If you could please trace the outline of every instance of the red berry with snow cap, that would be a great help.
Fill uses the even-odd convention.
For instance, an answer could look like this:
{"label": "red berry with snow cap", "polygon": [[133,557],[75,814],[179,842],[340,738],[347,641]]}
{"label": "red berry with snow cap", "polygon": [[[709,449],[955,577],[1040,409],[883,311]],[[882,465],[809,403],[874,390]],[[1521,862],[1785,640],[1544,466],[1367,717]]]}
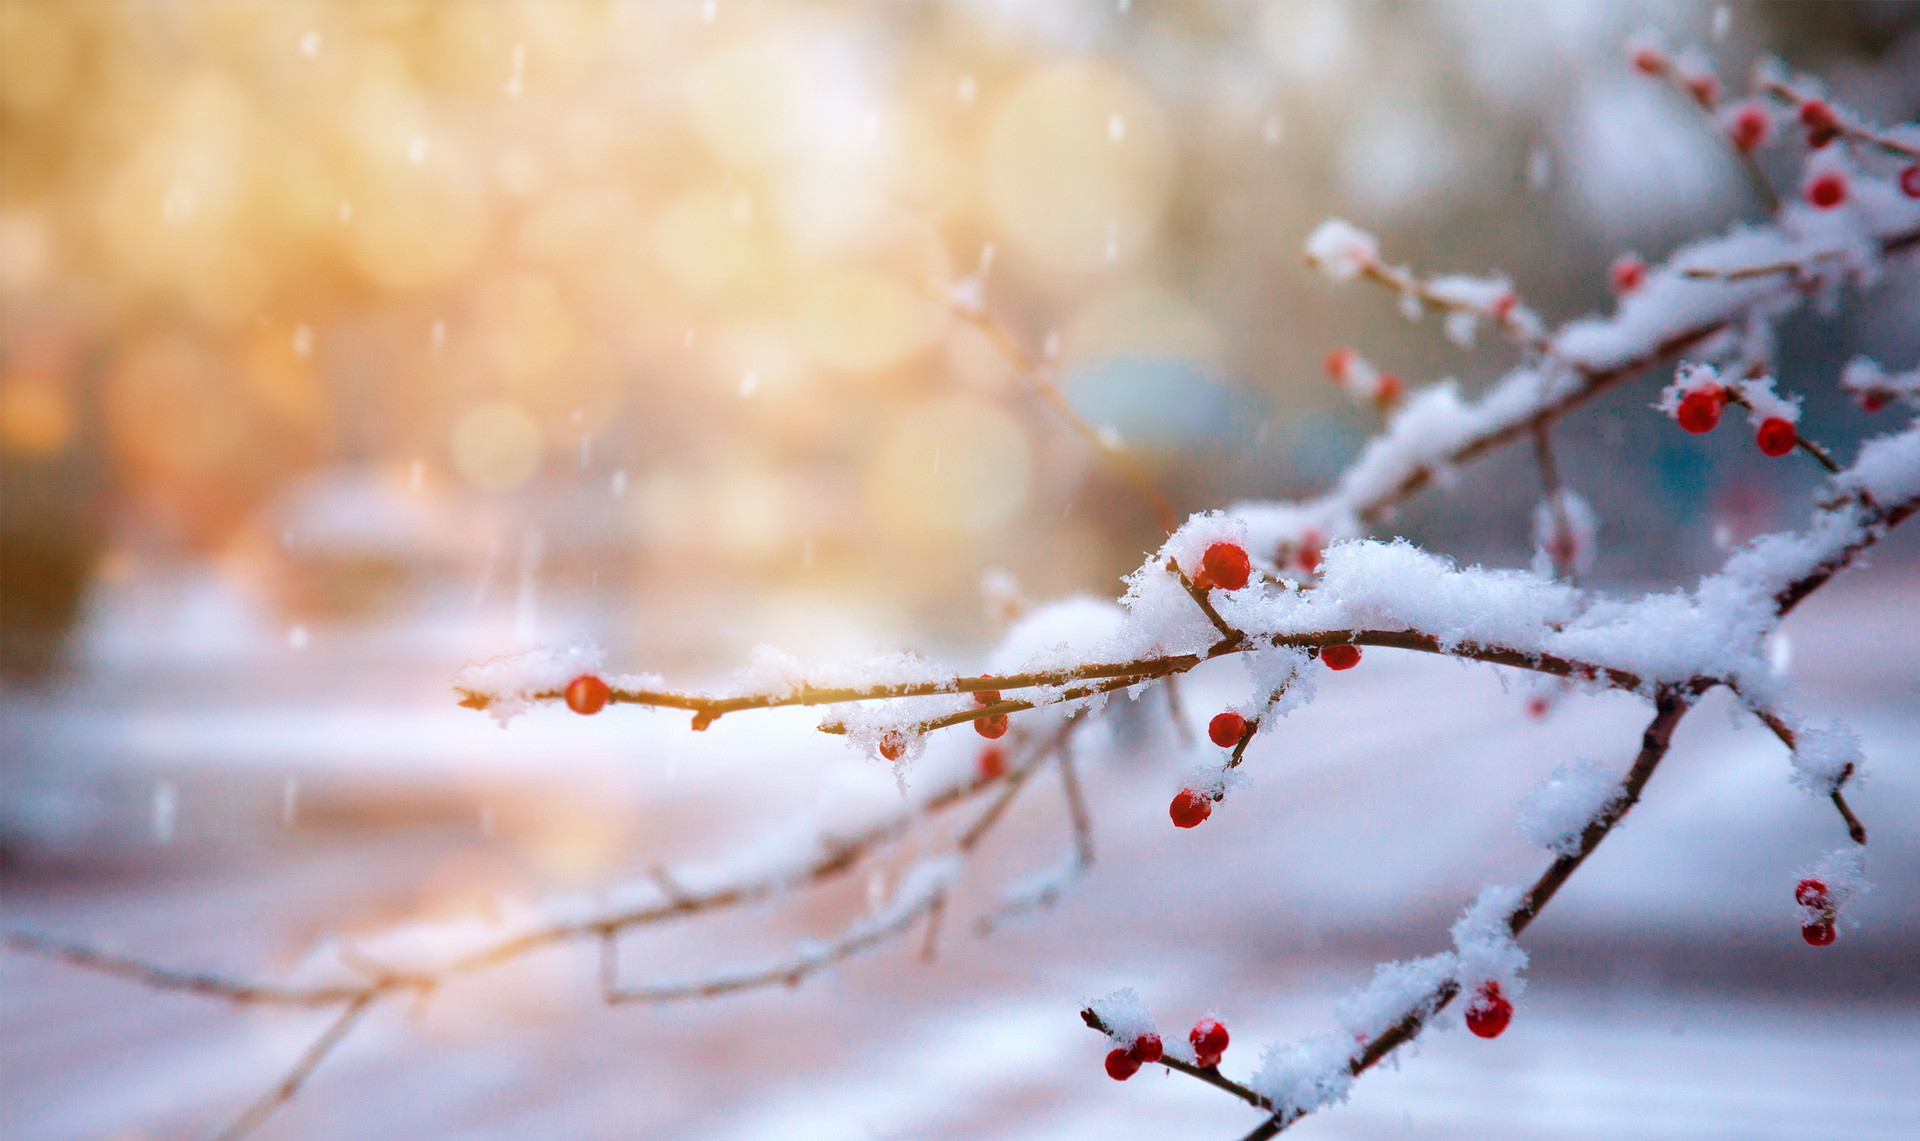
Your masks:
{"label": "red berry with snow cap", "polygon": [[587,674],[575,678],[566,685],[564,693],[566,703],[571,710],[582,715],[592,715],[604,708],[610,699],[611,695],[609,688],[603,680],[595,675]]}
{"label": "red berry with snow cap", "polygon": [[1646,269],[1644,261],[1635,254],[1625,254],[1618,258],[1609,269],[1609,284],[1616,294],[1625,295],[1636,291],[1644,284]]}
{"label": "red berry with snow cap", "polygon": [[1160,1061],[1164,1054],[1162,1041],[1156,1033],[1147,1033],[1137,1037],[1128,1052],[1129,1056],[1138,1064],[1147,1064]]}
{"label": "red berry with snow cap", "polygon": [[1793,450],[1798,440],[1797,431],[1792,423],[1781,417],[1769,417],[1762,422],[1756,434],[1756,442],[1763,454],[1772,457],[1782,456]]}
{"label": "red berry with snow cap", "polygon": [[1682,400],[1676,413],[1677,422],[1689,433],[1700,434],[1712,431],[1717,425],[1724,400],[1721,390],[1716,386],[1709,389],[1701,389],[1688,393]]}
{"label": "red berry with snow cap", "polygon": [[1513,1012],[1512,1004],[1503,994],[1497,981],[1487,981],[1479,987],[1472,1003],[1466,1010],[1466,1022],[1471,1032],[1480,1037],[1490,1039],[1499,1036],[1509,1025]]}
{"label": "red berry with snow cap", "polygon": [[1251,570],[1250,558],[1244,548],[1235,543],[1223,541],[1209,545],[1202,559],[1202,575],[1213,585],[1229,591],[1242,589],[1249,581]]}
{"label": "red berry with snow cap", "polygon": [[1109,1052],[1105,1060],[1106,1071],[1115,1081],[1125,1081],[1139,1071],[1141,1063],[1133,1058],[1128,1050],[1116,1047]]}
{"label": "red berry with snow cap", "polygon": [[1229,1043],[1228,1030],[1214,1018],[1202,1018],[1190,1031],[1189,1040],[1196,1054],[1198,1064],[1203,1067],[1217,1066]]}
{"label": "red berry with snow cap", "polygon": [[888,731],[881,737],[878,748],[881,754],[887,761],[898,761],[905,753],[907,746],[906,737],[897,731]]}
{"label": "red berry with snow cap", "polygon": [[1218,746],[1224,748],[1231,748],[1237,745],[1245,733],[1247,723],[1242,715],[1233,711],[1227,711],[1216,715],[1209,723],[1208,734],[1211,741]]}
{"label": "red berry with snow cap", "polygon": [[1213,801],[1206,795],[1187,787],[1176,795],[1170,805],[1170,816],[1176,827],[1187,829],[1196,827],[1211,815]]}
{"label": "red berry with snow cap", "polygon": [[1817,878],[1805,878],[1798,882],[1795,891],[1795,901],[1803,907],[1824,910],[1832,907],[1832,900],[1826,884]]}
{"label": "red berry with snow cap", "polygon": [[1831,945],[1837,939],[1837,929],[1832,921],[1820,920],[1802,926],[1803,939],[1810,945],[1820,947]]}
{"label": "red berry with snow cap", "polygon": [[1342,644],[1325,647],[1320,651],[1320,660],[1331,669],[1338,671],[1346,670],[1357,666],[1361,658],[1361,649],[1356,646]]}
{"label": "red berry with snow cap", "polygon": [[1820,209],[1834,209],[1846,200],[1848,191],[1847,182],[1844,176],[1838,172],[1827,172],[1815,178],[1805,189],[1805,199],[1812,205]]}

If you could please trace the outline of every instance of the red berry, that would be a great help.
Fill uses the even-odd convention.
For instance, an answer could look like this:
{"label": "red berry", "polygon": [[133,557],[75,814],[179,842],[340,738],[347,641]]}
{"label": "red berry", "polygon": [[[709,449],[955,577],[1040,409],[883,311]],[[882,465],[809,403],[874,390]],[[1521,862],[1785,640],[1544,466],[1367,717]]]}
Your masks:
{"label": "red berry", "polygon": [[1385,373],[1379,377],[1374,397],[1375,405],[1384,410],[1399,401],[1404,391],[1403,382],[1395,374]]}
{"label": "red berry", "polygon": [[1808,145],[1815,149],[1823,148],[1839,134],[1839,123],[1831,106],[1822,100],[1811,99],[1802,103],[1799,110],[1800,121],[1808,128]]}
{"label": "red berry", "polygon": [[1009,726],[1009,719],[1007,714],[1000,714],[976,718],[973,722],[976,732],[984,738],[991,740],[1000,738],[1008,732]]}
{"label": "red berry", "polygon": [[1308,545],[1301,548],[1297,554],[1297,561],[1305,573],[1310,574],[1316,573],[1322,559],[1323,549],[1317,545]]}
{"label": "red berry", "polygon": [[879,743],[879,751],[883,757],[889,761],[897,761],[904,755],[907,745],[905,737],[897,731],[887,731],[882,737]]}
{"label": "red berry", "polygon": [[1758,430],[1756,437],[1757,445],[1764,454],[1771,457],[1783,456],[1794,448],[1798,440],[1797,431],[1792,423],[1780,417],[1770,417],[1763,421]]}
{"label": "red berry", "polygon": [[1325,647],[1321,650],[1320,658],[1329,668],[1337,671],[1350,669],[1357,665],[1362,657],[1360,647],[1342,644]]}
{"label": "red berry", "polygon": [[1832,944],[1837,936],[1835,924],[1827,919],[1803,925],[1802,930],[1803,939],[1810,945],[1818,947]]}
{"label": "red berry", "polygon": [[1007,761],[1005,751],[997,746],[989,746],[980,753],[977,764],[978,779],[982,782],[996,780],[1007,772]]}
{"label": "red berry", "polygon": [[608,687],[603,680],[593,674],[579,676],[569,682],[565,689],[565,701],[569,708],[578,714],[589,715],[599,712],[608,702],[611,695]]}
{"label": "red berry", "polygon": [[1716,388],[1695,390],[1682,399],[1676,415],[1679,424],[1689,433],[1700,434],[1712,431],[1717,425],[1724,397],[1720,390]]}
{"label": "red berry", "polygon": [[1237,544],[1223,541],[1214,543],[1206,549],[1202,562],[1202,573],[1213,585],[1229,591],[1241,589],[1249,580],[1251,569],[1250,559],[1245,550]]}
{"label": "red berry", "polygon": [[1920,198],[1920,163],[1908,166],[1901,171],[1898,177],[1898,183],[1902,192],[1910,198]]}
{"label": "red berry", "polygon": [[999,703],[1002,699],[1001,691],[990,689],[973,691],[976,705],[983,707]]}
{"label": "red berry", "polygon": [[1163,1055],[1162,1041],[1156,1033],[1146,1033],[1136,1039],[1129,1051],[1129,1055],[1136,1063],[1147,1064],[1159,1061]]}
{"label": "red berry", "polygon": [[1824,882],[1815,878],[1807,878],[1800,881],[1795,890],[1795,901],[1803,907],[1824,910],[1831,906],[1831,897]]}
{"label": "red berry", "polygon": [[1204,794],[1189,788],[1183,790],[1174,797],[1170,805],[1170,816],[1175,826],[1183,829],[1196,827],[1211,815],[1212,807],[1211,799]]}
{"label": "red berry", "polygon": [[1876,391],[1870,391],[1861,395],[1860,402],[1863,410],[1870,414],[1879,412],[1886,406],[1887,398],[1883,393]]}
{"label": "red berry", "polygon": [[1657,76],[1663,73],[1667,65],[1667,57],[1659,49],[1648,47],[1636,50],[1631,58],[1635,67],[1644,74]]}
{"label": "red berry", "polygon": [[1820,209],[1832,209],[1844,202],[1847,196],[1847,184],[1844,176],[1837,172],[1828,172],[1817,177],[1806,187],[1805,198],[1812,205]]}
{"label": "red berry", "polygon": [[1499,1036],[1509,1025],[1513,1012],[1511,1002],[1503,995],[1497,982],[1489,981],[1481,985],[1473,1002],[1466,1011],[1466,1022],[1471,1032],[1480,1037],[1489,1039]]}
{"label": "red berry", "polygon": [[1710,109],[1720,96],[1720,85],[1717,77],[1709,74],[1692,76],[1686,81],[1686,85],[1699,103]]}
{"label": "red berry", "polygon": [[1516,295],[1510,291],[1505,291],[1498,295],[1492,303],[1490,310],[1492,315],[1496,320],[1503,321],[1507,320],[1518,306],[1518,300]]}
{"label": "red berry", "polygon": [[1189,1039],[1197,1056],[1198,1064],[1204,1067],[1217,1066],[1230,1041],[1228,1031],[1220,1022],[1211,1018],[1204,1018],[1197,1022],[1190,1032]]}
{"label": "red berry", "polygon": [[1141,1064],[1131,1056],[1128,1050],[1116,1047],[1110,1051],[1105,1060],[1106,1071],[1115,1081],[1125,1081],[1139,1071]]}
{"label": "red berry", "polygon": [[1526,711],[1529,717],[1536,719],[1544,719],[1549,712],[1550,704],[1546,697],[1534,695],[1529,697],[1526,703]]}
{"label": "red berry", "polygon": [[1328,352],[1323,360],[1323,367],[1330,379],[1337,383],[1343,383],[1356,357],[1355,351],[1347,348],[1337,348]]}
{"label": "red berry", "polygon": [[1213,743],[1222,748],[1231,748],[1237,745],[1245,733],[1246,720],[1240,713],[1227,711],[1216,715],[1209,723],[1208,734]]}
{"label": "red berry", "polygon": [[1617,259],[1609,269],[1609,282],[1614,292],[1623,295],[1635,292],[1644,284],[1646,267],[1644,261],[1635,254],[1626,254]]}
{"label": "red berry", "polygon": [[1744,152],[1754,151],[1768,140],[1772,131],[1772,120],[1763,107],[1756,103],[1748,102],[1739,105],[1725,121],[1729,136],[1734,145]]}

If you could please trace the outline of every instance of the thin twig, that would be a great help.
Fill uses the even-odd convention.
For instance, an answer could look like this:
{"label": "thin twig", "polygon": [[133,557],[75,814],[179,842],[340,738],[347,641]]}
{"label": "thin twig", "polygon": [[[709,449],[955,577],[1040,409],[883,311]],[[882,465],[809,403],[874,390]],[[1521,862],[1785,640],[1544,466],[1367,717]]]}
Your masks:
{"label": "thin twig", "polygon": [[367,993],[354,997],[318,1039],[310,1045],[290,1072],[271,1090],[256,1102],[237,1120],[219,1135],[216,1141],[237,1141],[255,1128],[276,1110],[292,1098],[318,1066],[349,1032],[373,1003],[375,994]]}
{"label": "thin twig", "polygon": [[[1690,688],[1667,687],[1656,698],[1656,715],[1643,734],[1641,750],[1616,794],[1582,831],[1579,849],[1556,859],[1508,914],[1507,927],[1516,938],[1536,918],[1570,876],[1598,846],[1639,799],[1642,790],[1670,746],[1673,732],[1697,696]],[[1438,984],[1398,1021],[1348,1061],[1347,1071],[1356,1078],[1381,1062],[1400,1046],[1418,1036],[1435,1015],[1459,995],[1459,982],[1450,978]],[[1278,1106],[1267,1120],[1247,1135],[1248,1141],[1263,1141],[1285,1130],[1311,1111],[1303,1107]]]}
{"label": "thin twig", "polygon": [[1578,582],[1574,546],[1575,541],[1564,499],[1562,481],[1552,448],[1549,424],[1543,420],[1535,423],[1533,434],[1535,460],[1539,469],[1554,528],[1554,539],[1549,545],[1548,553],[1557,575],[1575,586]]}
{"label": "thin twig", "polygon": [[1077,866],[1083,872],[1092,868],[1095,858],[1091,821],[1077,773],[1070,742],[1062,739],[1055,751],[1063,792],[1074,834]]}

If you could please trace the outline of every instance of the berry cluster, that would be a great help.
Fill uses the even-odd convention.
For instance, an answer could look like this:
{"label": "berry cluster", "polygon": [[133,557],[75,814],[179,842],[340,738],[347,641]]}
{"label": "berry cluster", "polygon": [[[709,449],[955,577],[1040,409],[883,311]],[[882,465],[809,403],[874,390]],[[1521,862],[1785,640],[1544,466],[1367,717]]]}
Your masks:
{"label": "berry cluster", "polygon": [[1327,353],[1322,365],[1330,380],[1338,384],[1357,402],[1369,402],[1383,412],[1398,402],[1404,393],[1404,385],[1396,375],[1378,370],[1351,348],[1337,348]]}
{"label": "berry cluster", "polygon": [[1838,904],[1825,882],[1815,878],[1805,878],[1798,882],[1795,891],[1795,899],[1803,911],[1804,920],[1801,930],[1804,941],[1813,946],[1826,946],[1832,944],[1838,936],[1836,927]]}
{"label": "berry cluster", "polygon": [[[1138,1036],[1129,1046],[1112,1048],[1105,1060],[1106,1071],[1114,1080],[1125,1081],[1139,1071],[1142,1065],[1160,1061],[1164,1056],[1163,1044],[1157,1034],[1149,1032]],[[1199,1020],[1190,1031],[1189,1038],[1199,1066],[1205,1068],[1217,1067],[1229,1043],[1229,1032],[1217,1019],[1206,1017]]]}
{"label": "berry cluster", "polygon": [[1161,1060],[1164,1052],[1161,1040],[1156,1033],[1141,1034],[1128,1048],[1117,1047],[1110,1051],[1105,1060],[1106,1071],[1114,1080],[1125,1081],[1138,1071],[1142,1065]]}
{"label": "berry cluster", "polygon": [[[1681,427],[1690,433],[1699,434],[1710,432],[1717,426],[1724,408],[1733,398],[1726,388],[1713,380],[1694,385],[1680,400],[1673,414]],[[1761,421],[1756,432],[1756,444],[1761,452],[1770,457],[1784,456],[1798,445],[1799,439],[1796,427],[1791,421],[1781,416],[1768,416]]]}

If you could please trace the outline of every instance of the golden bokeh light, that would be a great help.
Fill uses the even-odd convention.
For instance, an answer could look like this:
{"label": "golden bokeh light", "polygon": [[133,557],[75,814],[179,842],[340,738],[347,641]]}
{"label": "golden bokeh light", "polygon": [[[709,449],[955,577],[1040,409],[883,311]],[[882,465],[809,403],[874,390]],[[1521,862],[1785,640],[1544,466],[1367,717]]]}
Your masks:
{"label": "golden bokeh light", "polygon": [[821,365],[849,374],[867,376],[899,365],[929,347],[940,331],[944,314],[931,301],[900,281],[861,268],[834,271],[806,283],[802,289],[800,321],[807,350]]}
{"label": "golden bokeh light", "polygon": [[794,46],[767,40],[743,43],[721,50],[703,63],[691,85],[692,124],[702,143],[723,161],[742,168],[755,169],[770,166],[793,154],[802,144],[808,93],[806,78],[799,67]]}
{"label": "golden bokeh light", "polygon": [[1032,473],[1031,447],[1025,425],[1000,407],[968,396],[938,398],[910,409],[895,422],[869,473],[869,494],[879,516],[892,531],[921,538],[948,539],[973,535],[1008,522],[1026,505]]}
{"label": "golden bokeh light", "polygon": [[998,113],[985,152],[986,193],[993,219],[1040,268],[1059,275],[1079,275],[1137,258],[1153,242],[1171,190],[1173,152],[1166,123],[1152,97],[1134,81],[1099,64],[1076,62],[1055,65],[1035,73],[1010,95]]}
{"label": "golden bokeh light", "polygon": [[453,428],[451,442],[454,467],[473,486],[490,491],[511,490],[526,482],[540,466],[542,452],[542,434],[534,421],[519,405],[503,400],[476,405],[459,417]]}
{"label": "golden bokeh light", "polygon": [[249,425],[243,402],[237,398],[225,359],[210,347],[179,335],[165,335],[133,345],[108,374],[104,405],[110,438],[138,470],[160,479],[208,474],[237,463],[248,447]]}
{"label": "golden bokeh light", "polygon": [[20,373],[0,380],[0,449],[19,458],[38,459],[56,454],[66,446],[75,428],[75,416],[67,395],[52,377]]}

